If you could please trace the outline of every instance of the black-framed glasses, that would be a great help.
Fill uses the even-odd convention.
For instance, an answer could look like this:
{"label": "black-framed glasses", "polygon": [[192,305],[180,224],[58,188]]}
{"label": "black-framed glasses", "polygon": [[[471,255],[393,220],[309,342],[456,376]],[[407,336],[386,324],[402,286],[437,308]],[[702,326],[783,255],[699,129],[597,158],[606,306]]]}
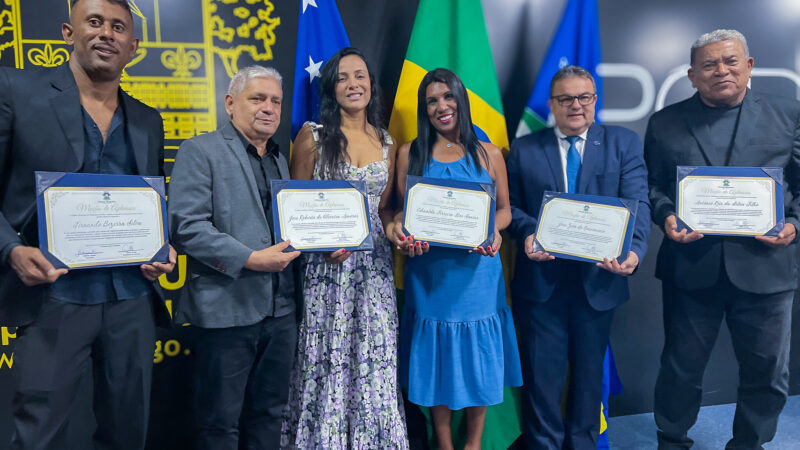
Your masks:
{"label": "black-framed glasses", "polygon": [[571,106],[576,99],[577,99],[580,105],[585,106],[590,104],[594,102],[596,98],[596,94],[592,93],[584,93],[576,96],[564,95],[556,96],[552,96],[549,98],[556,100],[560,106],[566,107]]}

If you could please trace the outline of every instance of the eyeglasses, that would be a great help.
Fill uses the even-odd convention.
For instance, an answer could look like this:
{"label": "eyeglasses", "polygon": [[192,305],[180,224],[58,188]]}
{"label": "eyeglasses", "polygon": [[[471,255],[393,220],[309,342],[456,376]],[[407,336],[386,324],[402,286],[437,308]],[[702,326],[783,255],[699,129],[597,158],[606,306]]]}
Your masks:
{"label": "eyeglasses", "polygon": [[584,94],[573,96],[568,95],[552,96],[549,98],[556,100],[560,106],[564,107],[571,106],[576,99],[578,100],[579,104],[585,106],[590,104],[594,102],[596,98],[596,94],[592,93],[584,93]]}

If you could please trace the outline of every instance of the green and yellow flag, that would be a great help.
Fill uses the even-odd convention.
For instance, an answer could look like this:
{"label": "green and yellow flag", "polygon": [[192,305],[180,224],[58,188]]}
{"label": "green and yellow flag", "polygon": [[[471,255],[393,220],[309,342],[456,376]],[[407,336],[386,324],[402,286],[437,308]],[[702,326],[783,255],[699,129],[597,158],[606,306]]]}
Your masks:
{"label": "green and yellow flag", "polygon": [[[506,152],[509,146],[506,124],[494,64],[486,30],[480,0],[420,0],[406,56],[399,81],[389,126],[389,130],[398,146],[410,141],[417,137],[417,90],[426,72],[440,67],[452,70],[460,77],[468,91],[473,123],[478,139],[491,142]],[[483,449],[507,449],[521,434],[520,422],[521,410],[518,388],[506,388],[505,403],[488,407],[482,442]],[[453,417],[454,444],[458,447],[463,447],[466,421],[460,411],[455,411]],[[395,271],[399,301],[403,300],[403,277],[404,259],[396,254]],[[429,443],[435,448],[436,442],[429,413],[424,411],[428,421]],[[508,252],[504,252],[504,268],[508,267]]]}
{"label": "green and yellow flag", "polygon": [[417,92],[421,80],[428,71],[441,67],[451,70],[461,78],[469,93],[472,118],[479,139],[493,143],[505,151],[509,146],[506,126],[498,83],[481,7],[480,0],[420,0],[393,107],[389,128],[390,133],[399,145],[412,140],[416,137]]}

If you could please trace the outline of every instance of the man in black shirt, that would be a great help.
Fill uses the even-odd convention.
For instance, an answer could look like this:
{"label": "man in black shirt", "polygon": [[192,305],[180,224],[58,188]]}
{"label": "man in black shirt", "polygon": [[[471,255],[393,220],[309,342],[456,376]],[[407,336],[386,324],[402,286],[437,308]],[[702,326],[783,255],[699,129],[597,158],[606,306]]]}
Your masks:
{"label": "man in black shirt", "polygon": [[[648,169],[653,222],[666,234],[657,259],[656,275],[663,283],[665,341],[655,392],[654,414],[659,430],[659,448],[689,448],[693,443],[686,434],[697,418],[702,396],[702,377],[723,319],[727,322],[739,367],[739,385],[732,437],[726,447],[754,449],[771,440],[788,393],[789,371],[788,367],[793,295],[797,285],[797,229],[800,216],[800,102],[757,93],[746,88],[754,64],[743,35],[735,30],[718,30],[702,35],[691,47],[689,77],[697,92],[694,96],[653,114],[648,125],[644,148]],[[784,171],[783,189],[785,224],[777,236],[737,237],[704,236],[696,231],[678,230],[676,218],[676,170],[676,166],[726,166],[781,167]]]}
{"label": "man in black shirt", "polygon": [[61,27],[63,39],[72,49],[68,63],[55,68],[19,70],[0,68],[0,324],[18,327],[14,355],[15,384],[12,405],[12,428],[11,449],[61,449],[86,448],[83,443],[70,442],[67,431],[73,404],[80,391],[80,382],[88,367],[92,373],[96,430],[93,437],[93,448],[144,449],[147,429],[156,324],[169,325],[169,314],[153,283],[162,273],[171,271],[176,257],[172,250],[169,263],[75,270],[55,269],[38,248],[35,171],[73,172],[162,176],[164,125],[157,111],[134,99],[120,89],[120,75],[138,49],[130,7],[125,0],[72,0],[70,20]]}
{"label": "man in black shirt", "polygon": [[231,81],[224,103],[231,120],[216,131],[184,141],[179,150],[171,176],[168,205],[172,238],[177,248],[188,255],[188,283],[176,308],[176,321],[190,323],[198,328],[199,338],[194,348],[195,368],[195,408],[198,449],[279,448],[281,413],[287,399],[289,379],[297,337],[295,286],[293,262],[300,252],[284,252],[289,242],[273,245],[275,238],[272,226],[270,180],[290,177],[287,162],[272,139],[279,125],[282,99],[281,75],[273,69],[255,66],[242,69]]}

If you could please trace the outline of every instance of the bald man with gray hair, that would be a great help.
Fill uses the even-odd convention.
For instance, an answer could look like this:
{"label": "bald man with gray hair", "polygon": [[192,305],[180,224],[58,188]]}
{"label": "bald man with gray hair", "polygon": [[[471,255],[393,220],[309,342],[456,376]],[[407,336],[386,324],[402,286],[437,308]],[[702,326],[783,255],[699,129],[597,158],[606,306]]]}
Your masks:
{"label": "bald man with gray hair", "polygon": [[[759,449],[774,437],[780,412],[786,401],[789,383],[789,351],[793,297],[797,284],[797,233],[800,217],[800,101],[757,93],[747,88],[754,64],[744,36],[737,31],[720,29],[700,36],[691,47],[688,77],[697,91],[691,98],[667,107],[651,116],[645,139],[645,156],[648,168],[653,221],[666,234],[658,254],[656,276],[662,280],[665,340],[655,392],[654,416],[658,427],[659,448],[689,448],[693,442],[686,434],[696,421],[702,398],[702,377],[723,320],[727,323],[739,368],[739,384],[732,436],[726,448]],[[785,222],[776,237],[714,236],[679,228],[676,218],[676,166],[778,167],[783,169],[783,206]]]}
{"label": "bald man with gray hair", "polygon": [[190,323],[196,328],[198,337],[194,349],[195,405],[197,448],[211,450],[270,449],[279,447],[282,410],[288,398],[289,377],[297,339],[296,303],[297,299],[295,260],[300,252],[285,252],[289,241],[276,244],[272,223],[270,180],[290,178],[287,162],[272,139],[279,125],[283,98],[280,74],[275,69],[254,66],[241,69],[231,80],[224,104],[230,120],[216,131],[184,141],[178,151],[169,186],[169,218],[171,234],[178,249],[187,255],[187,284],[176,307],[175,320],[179,323]]}

